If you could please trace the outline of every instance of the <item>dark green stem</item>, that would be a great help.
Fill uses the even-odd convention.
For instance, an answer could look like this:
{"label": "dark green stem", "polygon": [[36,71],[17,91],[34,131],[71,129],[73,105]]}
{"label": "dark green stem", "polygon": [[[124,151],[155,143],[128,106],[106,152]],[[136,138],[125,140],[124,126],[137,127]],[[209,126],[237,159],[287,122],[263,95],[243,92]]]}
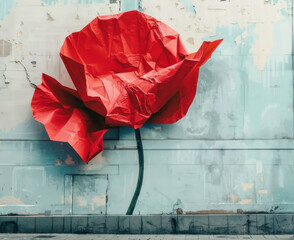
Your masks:
{"label": "dark green stem", "polygon": [[137,185],[132,199],[128,209],[126,215],[132,215],[136,205],[141,189],[143,181],[144,163],[144,159],[143,148],[140,131],[141,130],[137,129],[135,131],[137,146],[138,152],[139,168],[139,172],[138,176]]}

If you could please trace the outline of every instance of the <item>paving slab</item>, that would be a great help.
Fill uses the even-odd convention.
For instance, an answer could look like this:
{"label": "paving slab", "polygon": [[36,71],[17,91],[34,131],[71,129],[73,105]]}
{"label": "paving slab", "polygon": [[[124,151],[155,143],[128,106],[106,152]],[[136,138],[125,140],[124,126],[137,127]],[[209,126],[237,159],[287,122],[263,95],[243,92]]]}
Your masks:
{"label": "paving slab", "polygon": [[174,235],[171,234],[169,235],[160,234],[162,235],[147,234],[143,235],[133,234],[132,235],[128,234],[122,234],[118,235],[112,234],[0,234],[0,240],[42,240],[46,239],[59,240],[227,240],[234,239],[241,240],[250,239],[257,240],[261,239],[266,240],[272,240],[283,239],[283,240],[290,239],[288,240],[294,239],[294,235],[183,235],[178,234]]}

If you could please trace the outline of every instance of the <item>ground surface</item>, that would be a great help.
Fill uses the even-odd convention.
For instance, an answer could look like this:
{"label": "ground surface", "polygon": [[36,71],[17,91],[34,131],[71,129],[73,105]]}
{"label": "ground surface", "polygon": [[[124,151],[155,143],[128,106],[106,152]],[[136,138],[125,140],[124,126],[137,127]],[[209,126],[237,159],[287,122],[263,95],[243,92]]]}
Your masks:
{"label": "ground surface", "polygon": [[68,240],[99,240],[159,240],[197,240],[203,239],[216,240],[221,239],[219,240],[228,239],[265,239],[269,240],[280,239],[286,240],[287,239],[294,239],[294,235],[107,235],[87,234],[83,235],[75,234],[0,234],[0,240],[10,239],[33,240],[53,239]]}

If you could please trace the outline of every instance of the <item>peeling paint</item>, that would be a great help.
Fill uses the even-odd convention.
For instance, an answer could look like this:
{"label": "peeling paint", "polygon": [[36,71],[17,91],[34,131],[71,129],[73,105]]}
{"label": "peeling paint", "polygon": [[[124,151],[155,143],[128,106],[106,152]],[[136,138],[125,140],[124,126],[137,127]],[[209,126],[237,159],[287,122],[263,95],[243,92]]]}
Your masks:
{"label": "peeling paint", "polygon": [[23,203],[20,199],[13,196],[5,196],[1,198],[0,199],[0,206],[15,205],[25,205],[25,203]]}
{"label": "peeling paint", "polygon": [[82,196],[77,196],[77,205],[83,207],[87,206],[87,200]]}
{"label": "peeling paint", "polygon": [[187,215],[202,214],[236,214],[232,211],[222,210],[203,210],[199,211],[187,211],[186,213]]}
{"label": "peeling paint", "polygon": [[260,176],[260,182],[263,183],[264,181],[264,177],[262,176]]}
{"label": "peeling paint", "polygon": [[0,40],[0,57],[7,57],[11,55],[12,48],[12,44],[9,42],[4,40]]}
{"label": "peeling paint", "polygon": [[243,191],[245,192],[249,190],[247,189],[251,189],[254,185],[254,183],[242,183]]}
{"label": "peeling paint", "polygon": [[106,195],[102,195],[100,196],[94,196],[92,199],[91,204],[91,208],[94,212],[95,208],[96,207],[105,206],[106,204]]}
{"label": "peeling paint", "polygon": [[257,193],[262,194],[268,194],[268,190],[266,189],[261,189],[257,191],[259,192]]}
{"label": "peeling paint", "polygon": [[[177,0],[164,1],[152,0],[143,1],[143,8],[146,9],[146,13],[154,16],[167,23],[180,33],[183,39],[188,39],[193,38],[195,45],[190,43],[191,41],[186,41],[189,52],[195,50],[195,46],[200,46],[202,40],[208,36],[214,36],[218,35],[217,31],[218,27],[226,26],[232,24],[238,24],[241,29],[244,29],[244,39],[246,36],[246,28],[250,25],[256,25],[255,32],[257,39],[250,48],[250,52],[253,56],[256,67],[260,70],[264,69],[267,59],[270,54],[273,47],[273,23],[280,21],[285,17],[281,11],[288,8],[287,2],[283,0],[279,0],[274,4],[265,3],[264,0],[250,0],[245,2],[241,0],[223,2],[218,0],[205,0],[201,1],[195,0],[190,0],[191,4],[195,6],[197,14],[193,15],[187,14],[186,9],[181,9],[181,3]],[[169,14],[162,14],[154,7],[159,4],[164,11],[169,11]],[[196,32],[187,29],[191,23]],[[181,19],[181,21],[176,21],[170,18],[171,14],[176,19]],[[239,36],[237,39],[237,43],[241,43]],[[183,27],[183,23],[187,23],[186,27]]]}
{"label": "peeling paint", "polygon": [[239,195],[237,194],[231,194],[231,198],[232,202],[237,203],[239,200]]}
{"label": "peeling paint", "polygon": [[246,199],[240,199],[242,200],[238,203],[243,204],[250,204],[251,203],[253,199],[249,198],[244,198]]}
{"label": "peeling paint", "polygon": [[235,38],[235,42],[237,46],[241,44],[245,44],[244,39],[248,37],[248,31],[246,30],[244,31],[239,35]]}

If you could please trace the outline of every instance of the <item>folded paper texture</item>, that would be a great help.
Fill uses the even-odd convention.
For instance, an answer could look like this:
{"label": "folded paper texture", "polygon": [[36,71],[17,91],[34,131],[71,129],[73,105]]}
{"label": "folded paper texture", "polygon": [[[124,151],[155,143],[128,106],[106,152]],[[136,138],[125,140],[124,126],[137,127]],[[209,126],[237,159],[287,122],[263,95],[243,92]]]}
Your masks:
{"label": "folded paper texture", "polygon": [[60,52],[61,57],[77,90],[75,90],[62,86],[59,82],[47,75],[43,74],[41,85],[37,86],[31,105],[35,119],[44,124],[51,140],[67,142],[73,147],[83,160],[87,162],[97,154],[103,150],[103,134],[112,127],[127,126],[138,129],[147,121],[154,123],[167,124],[173,123],[185,116],[195,96],[196,92],[199,69],[210,57],[222,40],[210,41],[205,41],[196,53],[188,54],[177,33],[167,25],[149,16],[137,11],[132,11],[119,14],[98,17],[79,32],[73,33],[66,38]]}

